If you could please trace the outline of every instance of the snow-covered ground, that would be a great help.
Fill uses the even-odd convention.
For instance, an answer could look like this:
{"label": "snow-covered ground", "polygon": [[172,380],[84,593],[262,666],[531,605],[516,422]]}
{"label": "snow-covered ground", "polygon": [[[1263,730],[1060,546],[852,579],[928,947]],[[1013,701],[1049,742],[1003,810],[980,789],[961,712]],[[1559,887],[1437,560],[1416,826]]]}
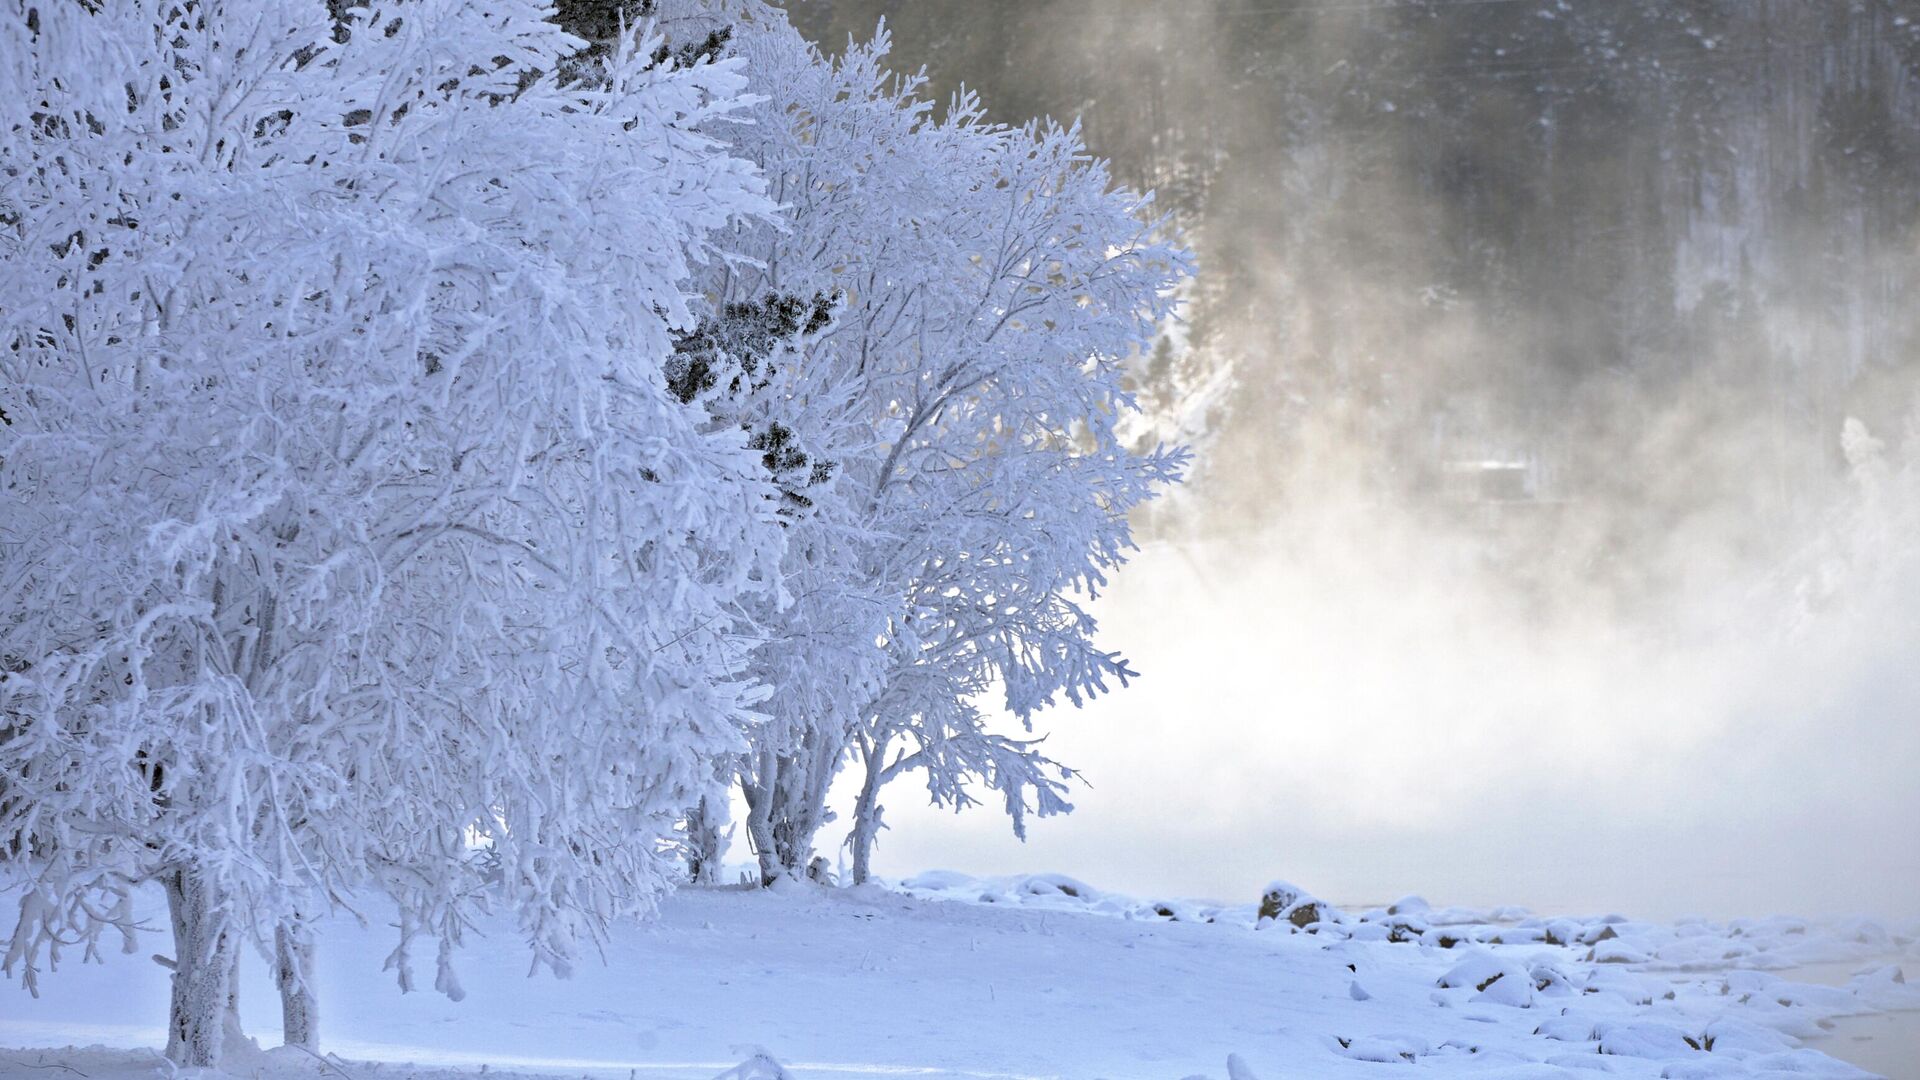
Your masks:
{"label": "snow-covered ground", "polygon": [[[450,1069],[611,1078],[712,1078],[763,1051],[801,1080],[894,1075],[965,1078],[1371,1078],[1398,1074],[1519,1079],[1598,1075],[1672,1078],[1869,1076],[1805,1043],[1842,1051],[1910,1034],[1920,992],[1902,973],[1920,968],[1920,926],[1790,920],[1656,925],[1618,918],[1532,918],[1517,910],[1432,909],[1411,898],[1386,908],[1340,912],[1302,900],[1256,927],[1257,907],[1129,900],[1056,875],[985,880],[934,872],[889,887],[684,890],[667,901],[658,922],[616,933],[604,956],[565,981],[526,978],[525,957],[506,926],[471,944],[461,960],[466,1000],[398,992],[380,966],[393,945],[392,929],[336,917],[323,931],[320,975],[325,1063],[294,1051],[237,1055],[228,1070],[244,1076],[416,1080]],[[69,963],[44,980],[41,999],[0,989],[0,1050],[0,1080],[152,1076],[162,1035],[166,972],[141,957],[114,957],[103,965]],[[262,1045],[274,1045],[276,1001],[257,962],[247,973],[242,1017]],[[776,1075],[756,1065],[735,1076]]]}

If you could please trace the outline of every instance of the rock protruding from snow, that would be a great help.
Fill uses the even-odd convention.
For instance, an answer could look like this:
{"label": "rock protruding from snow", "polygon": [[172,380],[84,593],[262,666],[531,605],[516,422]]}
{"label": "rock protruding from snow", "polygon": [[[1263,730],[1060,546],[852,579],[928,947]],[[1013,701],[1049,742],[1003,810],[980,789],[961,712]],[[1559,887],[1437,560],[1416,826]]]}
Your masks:
{"label": "rock protruding from snow", "polygon": [[1419,1057],[1430,1052],[1430,1046],[1426,1041],[1407,1035],[1364,1035],[1351,1038],[1336,1038],[1340,1055],[1358,1061],[1395,1064],[1415,1062]]}
{"label": "rock protruding from snow", "polygon": [[1475,951],[1458,962],[1436,981],[1442,989],[1472,990],[1471,1002],[1504,1005],[1519,1008],[1528,1008],[1533,1004],[1534,981],[1529,972],[1511,960],[1485,951]]}
{"label": "rock protruding from snow", "polygon": [[1263,891],[1257,915],[1257,924],[1283,921],[1298,929],[1304,929],[1323,920],[1332,910],[1331,906],[1319,901],[1298,887],[1283,881],[1276,880],[1269,883]]}

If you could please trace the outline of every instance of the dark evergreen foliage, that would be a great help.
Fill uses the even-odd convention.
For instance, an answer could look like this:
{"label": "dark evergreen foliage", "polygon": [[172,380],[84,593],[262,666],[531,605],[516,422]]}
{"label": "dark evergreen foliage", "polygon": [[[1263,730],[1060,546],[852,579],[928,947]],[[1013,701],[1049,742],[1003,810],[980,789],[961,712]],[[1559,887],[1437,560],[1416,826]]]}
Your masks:
{"label": "dark evergreen foliage", "polygon": [[[727,303],[719,316],[705,318],[692,330],[679,334],[665,370],[668,388],[683,404],[705,399],[717,413],[734,414],[745,398],[769,387],[781,357],[796,354],[806,339],[830,327],[838,299],[819,293],[809,298],[770,293],[758,301]],[[762,452],[762,463],[781,490],[789,509],[804,509],[812,504],[802,489],[827,482],[834,472],[834,463],[817,459],[802,446],[796,433],[776,417],[736,414],[733,419],[752,434],[748,445]]]}
{"label": "dark evergreen foliage", "polygon": [[556,0],[554,7],[554,21],[571,33],[590,42],[601,43],[615,38],[623,27],[632,28],[655,13],[655,0]]}

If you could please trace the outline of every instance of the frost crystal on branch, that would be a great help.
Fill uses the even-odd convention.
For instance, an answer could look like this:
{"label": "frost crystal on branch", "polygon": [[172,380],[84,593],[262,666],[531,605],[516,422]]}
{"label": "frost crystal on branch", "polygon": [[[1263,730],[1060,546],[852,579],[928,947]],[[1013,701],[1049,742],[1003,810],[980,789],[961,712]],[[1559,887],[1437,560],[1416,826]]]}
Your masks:
{"label": "frost crystal on branch", "polygon": [[28,886],[6,964],[30,983],[66,942],[128,924],[125,889],[146,880],[166,882],[175,917],[173,1058],[188,1065],[217,1062],[236,942],[281,940],[286,965],[302,954],[301,924],[350,890],[373,885],[398,902],[403,939],[393,961],[407,986],[413,935],[439,939],[436,987],[458,996],[451,956],[477,906],[495,899],[515,912],[536,966],[563,973],[610,919],[647,910],[668,879],[661,844],[722,753],[736,751],[759,696],[737,639],[741,601],[776,585],[781,538],[773,490],[747,432],[700,423],[667,389],[663,362],[694,318],[681,289],[713,231],[768,209],[757,173],[695,130],[737,106],[738,63],[660,66],[637,34],[613,45],[591,87],[552,74],[583,45],[526,0],[440,0],[347,9],[337,24],[320,3],[124,0],[94,5],[7,2],[0,10],[11,44],[0,59],[0,360],[10,423],[0,435],[0,656],[0,851]]}

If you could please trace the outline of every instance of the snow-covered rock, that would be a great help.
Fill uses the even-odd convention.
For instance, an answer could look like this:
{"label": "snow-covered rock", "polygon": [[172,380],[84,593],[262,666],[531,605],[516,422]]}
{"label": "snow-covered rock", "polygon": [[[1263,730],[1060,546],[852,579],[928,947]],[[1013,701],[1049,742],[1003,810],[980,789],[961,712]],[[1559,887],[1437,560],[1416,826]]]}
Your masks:
{"label": "snow-covered rock", "polygon": [[1301,930],[1320,921],[1333,911],[1331,906],[1323,903],[1296,886],[1276,879],[1263,890],[1257,916],[1260,922],[1274,921],[1286,923]]}

